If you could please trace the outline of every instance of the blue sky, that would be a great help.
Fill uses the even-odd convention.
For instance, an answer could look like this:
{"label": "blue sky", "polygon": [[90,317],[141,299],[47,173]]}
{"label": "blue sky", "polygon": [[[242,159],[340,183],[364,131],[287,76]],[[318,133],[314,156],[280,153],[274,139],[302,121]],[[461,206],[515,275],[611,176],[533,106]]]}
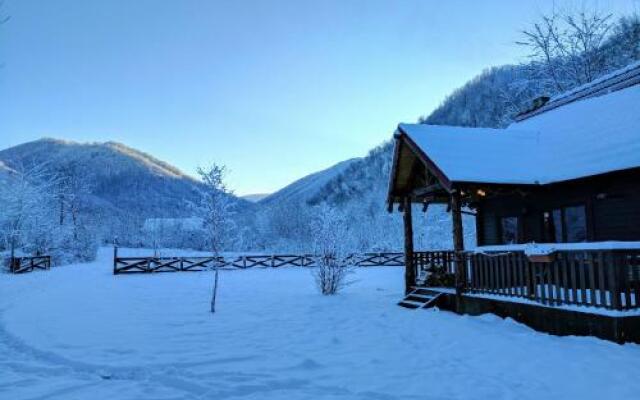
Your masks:
{"label": "blue sky", "polygon": [[[412,122],[437,106],[447,94],[489,66],[523,61],[523,49],[513,44],[521,30],[554,4],[544,0],[430,1],[243,1],[5,0],[1,11],[11,19],[0,30],[0,149],[46,136],[79,141],[119,141],[146,152],[193,174],[197,165],[213,161],[229,166],[229,186],[239,194],[271,192],[298,178],[348,158],[365,155],[368,150],[390,138],[398,122]],[[599,8],[620,14],[639,9],[637,0],[593,2]]]}

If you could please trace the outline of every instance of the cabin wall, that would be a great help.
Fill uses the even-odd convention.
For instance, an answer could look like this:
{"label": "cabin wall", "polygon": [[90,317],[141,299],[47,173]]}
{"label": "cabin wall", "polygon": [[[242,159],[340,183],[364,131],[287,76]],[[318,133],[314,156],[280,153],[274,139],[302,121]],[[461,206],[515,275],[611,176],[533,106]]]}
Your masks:
{"label": "cabin wall", "polygon": [[506,194],[487,198],[478,204],[483,216],[479,222],[478,229],[481,233],[482,242],[478,245],[491,245],[502,244],[500,217],[519,216],[518,242],[545,242],[543,213],[557,208],[585,204],[587,220],[587,241],[619,240],[624,241],[640,241],[640,170],[636,170],[604,175],[598,177],[578,180],[566,183],[527,188],[519,193]]}

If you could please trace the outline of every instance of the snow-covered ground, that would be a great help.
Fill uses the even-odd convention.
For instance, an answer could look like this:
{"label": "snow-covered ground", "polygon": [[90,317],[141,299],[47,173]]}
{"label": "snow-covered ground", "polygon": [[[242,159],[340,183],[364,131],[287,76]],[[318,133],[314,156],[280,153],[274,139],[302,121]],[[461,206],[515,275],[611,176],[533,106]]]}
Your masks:
{"label": "snow-covered ground", "polygon": [[207,272],[124,276],[111,276],[111,249],[103,249],[97,263],[64,267],[18,276],[0,275],[0,399],[424,399],[577,399],[636,398],[640,390],[640,382],[636,377],[640,363],[640,346],[615,344],[593,338],[557,337],[537,333],[522,325],[493,316],[467,317],[446,312],[405,310],[395,305],[402,295],[402,268],[360,268],[353,277],[357,282],[336,297],[323,297],[316,292],[310,270],[297,268],[221,271],[217,314],[209,313],[212,274]]}

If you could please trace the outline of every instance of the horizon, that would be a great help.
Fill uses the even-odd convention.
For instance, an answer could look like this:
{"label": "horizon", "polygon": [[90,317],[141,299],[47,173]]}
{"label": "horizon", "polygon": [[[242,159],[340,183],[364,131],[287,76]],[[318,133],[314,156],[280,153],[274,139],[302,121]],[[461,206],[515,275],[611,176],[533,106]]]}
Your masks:
{"label": "horizon", "polygon": [[[399,122],[414,122],[433,111],[449,94],[489,67],[526,61],[526,51],[515,44],[520,32],[555,4],[551,1],[531,0],[523,2],[494,1],[482,4],[425,2],[328,2],[320,4],[283,3],[273,8],[258,2],[251,7],[194,1],[158,5],[149,1],[82,4],[69,1],[42,4],[34,1],[6,1],[0,9],[0,14],[11,18],[0,26],[0,119],[0,149],[47,137],[83,143],[115,141],[171,164],[194,178],[196,166],[214,162],[229,167],[228,184],[238,196],[272,193],[309,174],[323,170],[345,160],[365,156],[370,149],[390,139]],[[597,1],[598,7],[613,12],[614,19],[638,9],[637,0]],[[255,174],[256,168],[270,173]]]}

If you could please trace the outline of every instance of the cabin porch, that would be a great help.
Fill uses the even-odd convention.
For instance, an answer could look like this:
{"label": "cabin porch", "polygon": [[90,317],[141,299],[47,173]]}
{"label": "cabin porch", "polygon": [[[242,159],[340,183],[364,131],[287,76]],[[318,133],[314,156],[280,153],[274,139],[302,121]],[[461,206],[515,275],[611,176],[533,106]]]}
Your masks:
{"label": "cabin porch", "polygon": [[544,255],[527,255],[524,250],[512,250],[505,246],[505,251],[484,252],[480,250],[456,253],[452,251],[413,252],[412,263],[416,279],[407,297],[418,296],[436,298],[431,304],[443,309],[463,314],[476,315],[489,312],[514,319],[538,330],[560,335],[591,335],[621,343],[627,341],[640,342],[640,249],[619,249],[562,250]]}
{"label": "cabin porch", "polygon": [[[461,274],[464,280],[460,287],[464,293],[482,294],[525,299],[545,305],[572,305],[580,307],[590,307],[621,311],[640,308],[640,250],[632,249],[617,249],[613,250],[574,250],[557,251],[544,255],[528,255],[523,251],[486,252],[468,251],[460,253],[463,270]],[[413,268],[415,268],[416,286],[431,287],[447,287],[455,290],[456,262],[454,251],[431,251],[429,252],[414,252],[413,257]]]}

